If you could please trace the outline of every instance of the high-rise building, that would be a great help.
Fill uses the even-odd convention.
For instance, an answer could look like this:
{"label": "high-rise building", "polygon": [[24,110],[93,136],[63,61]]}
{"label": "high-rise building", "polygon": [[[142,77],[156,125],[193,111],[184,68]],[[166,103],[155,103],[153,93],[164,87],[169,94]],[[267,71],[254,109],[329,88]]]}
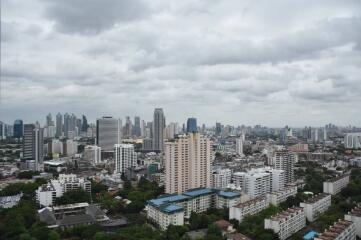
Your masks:
{"label": "high-rise building", "polygon": [[36,170],[40,170],[41,166],[43,163],[44,142],[43,137],[43,129],[38,127],[33,124],[25,124],[24,127],[23,148],[23,158],[26,160],[35,160],[35,168]]}
{"label": "high-rise building", "polygon": [[344,140],[344,144],[345,148],[350,149],[360,149],[361,147],[361,133],[349,133],[345,136]]}
{"label": "high-rise building", "polygon": [[279,151],[275,151],[273,159],[273,164],[276,170],[277,169],[284,170],[285,172],[285,183],[290,183],[294,181],[294,173],[295,157],[293,153],[288,150],[277,150]]}
{"label": "high-rise building", "polygon": [[58,137],[62,136],[63,125],[63,121],[62,116],[59,112],[56,116],[56,137]]}
{"label": "high-rise building", "polygon": [[96,165],[100,163],[101,163],[101,148],[97,146],[89,145],[88,145],[84,147],[84,159],[90,161],[92,165]]}
{"label": "high-rise building", "polygon": [[111,117],[104,117],[100,119],[97,119],[96,130],[96,134],[97,136],[96,141],[96,145],[100,147],[101,147],[102,151],[112,151],[114,150],[114,146],[115,144],[119,144],[121,140],[121,123],[120,119],[116,119]]}
{"label": "high-rise building", "polygon": [[242,135],[241,137],[236,139],[236,154],[240,155],[241,157],[243,154],[243,140]]}
{"label": "high-rise building", "polygon": [[222,127],[221,123],[216,122],[216,126],[215,133],[217,136],[221,135],[222,131]]}
{"label": "high-rise building", "polygon": [[125,173],[127,169],[137,166],[137,155],[134,150],[134,145],[132,144],[116,144],[114,145],[115,159],[115,173],[121,173],[119,174]]}
{"label": "high-rise building", "polygon": [[138,137],[142,136],[141,135],[141,130],[140,117],[136,116],[134,119],[134,123],[133,134],[134,135]]}
{"label": "high-rise building", "polygon": [[189,133],[186,135],[179,135],[176,139],[165,143],[165,158],[166,190],[165,188],[166,193],[181,193],[186,191],[189,189],[204,187],[211,187],[211,143],[210,139],[203,136],[198,133]]}
{"label": "high-rise building", "polygon": [[153,125],[153,150],[158,151],[163,151],[164,141],[164,137],[165,119],[164,114],[162,108],[157,108],[154,110]]}
{"label": "high-rise building", "polygon": [[68,137],[68,133],[69,133],[71,126],[70,128],[71,123],[70,116],[68,113],[65,113],[64,116],[64,124],[63,129],[65,138],[66,137]]}
{"label": "high-rise building", "polygon": [[81,132],[82,131],[83,132],[87,132],[88,127],[88,123],[87,119],[85,115],[82,115]]}
{"label": "high-rise building", "polygon": [[49,113],[46,117],[46,126],[53,126],[54,124],[54,122],[53,122],[51,113]]}
{"label": "high-rise building", "polygon": [[169,124],[166,129],[166,138],[169,139],[173,139],[179,132],[178,127],[178,123],[175,123],[173,122]]}
{"label": "high-rise building", "polygon": [[13,129],[14,133],[14,138],[22,138],[23,136],[23,121],[20,119],[18,119],[14,121],[14,126],[13,124],[14,131]]}
{"label": "high-rise building", "polygon": [[188,118],[187,121],[187,133],[196,132],[197,132],[197,119],[192,117],[193,118]]}

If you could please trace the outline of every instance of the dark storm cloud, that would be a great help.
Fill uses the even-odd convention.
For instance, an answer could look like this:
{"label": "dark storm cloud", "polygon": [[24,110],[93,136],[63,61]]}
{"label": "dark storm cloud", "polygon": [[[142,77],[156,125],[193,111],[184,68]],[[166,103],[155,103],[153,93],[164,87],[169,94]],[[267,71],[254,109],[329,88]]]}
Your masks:
{"label": "dark storm cloud", "polygon": [[55,26],[59,31],[67,33],[74,33],[95,34],[112,27],[118,22],[126,22],[136,20],[145,17],[149,12],[149,10],[142,0],[75,0],[47,1],[43,0],[46,4],[45,15],[50,19],[55,21]]}

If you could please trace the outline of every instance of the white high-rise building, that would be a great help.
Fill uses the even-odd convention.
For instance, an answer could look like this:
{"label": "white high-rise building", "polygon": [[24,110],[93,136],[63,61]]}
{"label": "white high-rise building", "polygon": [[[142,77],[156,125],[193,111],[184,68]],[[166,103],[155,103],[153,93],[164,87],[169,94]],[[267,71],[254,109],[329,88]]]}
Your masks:
{"label": "white high-rise building", "polygon": [[236,154],[240,155],[241,157],[243,154],[243,138],[241,135],[241,137],[236,139]]}
{"label": "white high-rise building", "polygon": [[78,142],[73,140],[74,139],[68,139],[64,142],[63,147],[64,145],[64,151],[62,152],[68,156],[73,156],[77,153],[78,149]]}
{"label": "white high-rise building", "polygon": [[115,173],[125,173],[128,168],[137,166],[137,155],[134,151],[134,145],[132,144],[116,144],[114,145],[115,159]]}
{"label": "white high-rise building", "polygon": [[209,138],[203,136],[195,132],[184,135],[178,135],[178,138],[165,143],[165,164],[166,184],[165,193],[182,193],[190,189],[204,187],[211,187],[211,162],[212,158],[211,149],[211,142]]}
{"label": "white high-rise building", "polygon": [[96,165],[100,163],[101,163],[101,148],[97,146],[90,145],[86,145],[84,149],[84,159],[87,160],[93,164],[91,165]]}
{"label": "white high-rise building", "polygon": [[52,154],[63,154],[63,142],[58,139],[52,139],[51,145],[51,149],[48,150],[51,151]]}
{"label": "white high-rise building", "polygon": [[232,174],[232,170],[230,169],[217,169],[217,170],[213,172],[213,187],[217,189],[223,189],[227,188],[227,185],[231,183]]}
{"label": "white high-rise building", "polygon": [[350,149],[360,149],[361,147],[361,133],[349,133],[345,136],[344,143],[345,148]]}
{"label": "white high-rise building", "polygon": [[114,150],[114,146],[115,144],[119,144],[121,140],[121,131],[122,127],[121,120],[110,117],[104,117],[101,119],[97,119],[96,130],[96,145],[100,147],[103,151],[107,151],[109,152]]}
{"label": "white high-rise building", "polygon": [[169,139],[173,139],[179,132],[179,130],[178,123],[173,123],[173,122],[169,124],[166,128],[166,138]]}
{"label": "white high-rise building", "polygon": [[295,157],[293,153],[287,150],[277,150],[279,151],[275,151],[272,163],[273,163],[275,169],[278,169],[286,171],[285,172],[285,183],[289,183],[294,182],[294,173]]}

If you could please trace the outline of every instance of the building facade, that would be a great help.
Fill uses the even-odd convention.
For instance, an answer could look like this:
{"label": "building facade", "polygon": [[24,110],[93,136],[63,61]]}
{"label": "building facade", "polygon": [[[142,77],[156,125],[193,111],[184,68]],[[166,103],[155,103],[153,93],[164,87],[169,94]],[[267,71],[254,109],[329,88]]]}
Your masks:
{"label": "building facade", "polygon": [[114,145],[115,159],[115,173],[124,174],[125,174],[127,169],[137,166],[137,155],[134,150],[134,145],[132,144],[116,144]]}
{"label": "building facade", "polygon": [[326,193],[333,195],[334,195],[341,192],[341,190],[347,186],[350,180],[350,176],[348,175],[343,175],[333,179],[323,182],[323,192]]}
{"label": "building facade", "polygon": [[269,206],[269,204],[266,198],[267,197],[258,197],[251,200],[235,205],[234,206],[229,208],[229,219],[235,219],[239,221],[241,223],[244,217],[248,215],[253,215],[258,213]]}
{"label": "building facade", "polygon": [[165,193],[181,193],[193,188],[206,187],[211,187],[211,161],[212,157],[211,150],[211,142],[209,138],[204,137],[198,133],[190,133],[186,135],[181,135],[172,141],[165,142],[165,164],[166,184]]}
{"label": "building facade", "polygon": [[275,151],[273,159],[274,168],[277,169],[284,170],[285,172],[285,183],[290,183],[294,181],[294,171],[295,157],[293,153],[287,150],[277,150],[279,151]]}
{"label": "building facade", "polygon": [[356,235],[360,238],[361,238],[361,204],[358,204],[358,205],[345,215],[345,220],[353,222],[355,226],[356,231]]}
{"label": "building facade", "polygon": [[302,206],[305,210],[306,217],[309,222],[312,222],[316,220],[320,214],[321,214],[328,210],[328,209],[331,205],[331,194],[321,193],[319,194],[314,196],[308,199],[304,202],[299,203],[301,208]]}
{"label": "building facade", "polygon": [[297,207],[292,207],[294,208],[289,208],[286,210],[273,216],[270,218],[264,220],[264,228],[273,230],[278,236],[280,240],[283,240],[288,238],[306,226],[306,218],[305,213],[303,208]]}
{"label": "building facade", "polygon": [[104,117],[101,119],[97,119],[96,124],[96,145],[100,147],[103,151],[107,151],[109,152],[114,150],[114,145],[120,143],[121,135],[121,129],[122,129],[120,120],[110,117]]}
{"label": "building facade", "polygon": [[84,147],[84,154],[83,158],[86,160],[87,160],[93,164],[91,165],[96,165],[101,163],[101,147],[96,146],[92,145],[88,145]]}
{"label": "building facade", "polygon": [[344,220],[339,220],[338,222],[334,223],[334,225],[325,230],[322,234],[315,238],[313,239],[316,240],[327,240],[331,239],[338,240],[355,240],[356,238],[356,233],[355,224],[352,222]]}
{"label": "building facade", "polygon": [[288,197],[295,196],[297,193],[297,186],[289,186],[291,187],[286,187],[283,189],[279,191],[272,192],[267,194],[266,196],[269,203],[274,205],[277,206],[281,203],[287,200]]}
{"label": "building facade", "polygon": [[153,121],[153,130],[152,134],[153,138],[152,144],[153,142],[153,150],[162,152],[164,149],[164,137],[165,121],[165,117],[162,108],[157,108],[154,110]]}

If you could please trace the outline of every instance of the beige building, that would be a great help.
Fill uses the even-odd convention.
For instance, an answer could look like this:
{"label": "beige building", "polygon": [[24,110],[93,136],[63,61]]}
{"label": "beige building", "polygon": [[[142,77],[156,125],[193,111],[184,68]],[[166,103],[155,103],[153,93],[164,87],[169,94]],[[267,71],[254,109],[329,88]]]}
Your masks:
{"label": "beige building", "polygon": [[211,142],[209,138],[204,137],[198,133],[189,133],[186,135],[180,135],[175,139],[165,143],[165,171],[166,177],[165,179],[166,185],[165,189],[166,193],[182,193],[190,189],[205,187],[211,187],[212,183],[211,178],[211,161],[212,157],[211,148]]}
{"label": "beige building", "polygon": [[356,238],[356,233],[355,224],[352,222],[344,220],[339,220],[338,222],[334,223],[334,225],[325,230],[321,235],[313,239],[316,240],[327,240],[331,239],[336,240],[355,240]]}

